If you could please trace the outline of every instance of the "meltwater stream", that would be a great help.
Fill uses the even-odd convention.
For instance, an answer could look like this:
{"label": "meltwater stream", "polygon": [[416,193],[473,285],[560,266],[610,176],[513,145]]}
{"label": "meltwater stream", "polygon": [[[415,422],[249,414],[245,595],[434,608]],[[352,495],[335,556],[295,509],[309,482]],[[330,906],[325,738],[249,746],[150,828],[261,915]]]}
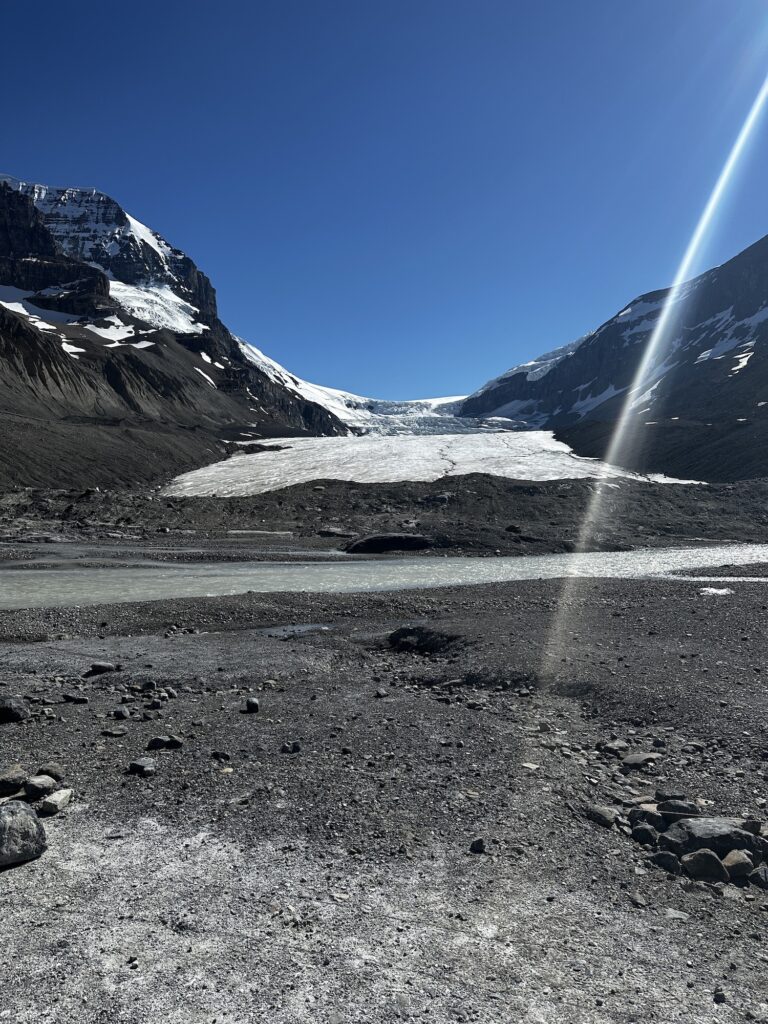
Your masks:
{"label": "meltwater stream", "polygon": [[374,560],[338,563],[290,563],[256,562],[173,564],[127,568],[0,569],[0,609],[82,605],[239,594],[247,591],[349,593],[477,584],[571,576],[598,578],[640,578],[728,564],[743,565],[768,562],[768,545],[736,544],[695,548],[640,549],[627,552],[605,552],[514,557],[430,557]]}

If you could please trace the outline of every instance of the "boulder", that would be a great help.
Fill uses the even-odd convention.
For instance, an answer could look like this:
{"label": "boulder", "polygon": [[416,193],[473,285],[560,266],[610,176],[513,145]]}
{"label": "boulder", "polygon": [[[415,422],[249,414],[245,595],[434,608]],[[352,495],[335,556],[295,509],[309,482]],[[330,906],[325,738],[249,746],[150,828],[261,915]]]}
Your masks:
{"label": "boulder", "polygon": [[44,828],[33,810],[20,801],[11,801],[0,807],[0,869],[38,858],[47,848]]}
{"label": "boulder", "polygon": [[666,823],[671,824],[683,818],[698,816],[701,814],[701,809],[695,802],[682,799],[667,799],[659,802],[657,806],[658,813],[661,813]]}
{"label": "boulder", "polygon": [[649,862],[673,875],[680,875],[682,868],[680,860],[675,854],[665,850],[659,850],[649,858]]}
{"label": "boulder", "polygon": [[156,773],[156,762],[150,758],[140,758],[130,763],[128,769],[129,774],[133,774],[142,777],[150,777]]}
{"label": "boulder", "polygon": [[353,541],[346,546],[347,553],[355,554],[370,553],[383,553],[393,551],[423,550],[432,547],[434,542],[426,535],[411,533],[387,533],[369,535]]}
{"label": "boulder", "polygon": [[639,752],[626,755],[622,760],[622,764],[626,769],[633,770],[640,770],[654,763],[661,758],[662,754],[651,752]]}
{"label": "boulder", "polygon": [[643,845],[655,846],[658,840],[658,833],[656,829],[645,822],[641,822],[632,829],[632,838],[637,842]]}
{"label": "boulder", "polygon": [[686,873],[695,880],[710,882],[727,882],[729,878],[728,872],[720,859],[712,850],[703,848],[682,856],[681,864]]}
{"label": "boulder", "polygon": [[611,829],[614,824],[618,816],[617,810],[611,807],[599,805],[592,805],[587,808],[587,816],[590,820],[603,827]]}
{"label": "boulder", "polygon": [[768,890],[768,864],[762,863],[756,869],[749,874],[748,879],[750,883],[764,890]]}
{"label": "boulder", "polygon": [[27,797],[32,800],[36,800],[49,795],[57,789],[58,785],[57,780],[48,775],[36,775],[27,779],[24,784],[24,790]]}
{"label": "boulder", "polygon": [[14,697],[0,699],[0,724],[20,722],[28,720],[31,716],[31,712],[25,701],[20,698]]}
{"label": "boulder", "polygon": [[89,669],[81,674],[83,678],[88,678],[102,674],[114,672],[118,669],[114,663],[102,661],[92,663]]}
{"label": "boulder", "polygon": [[183,745],[183,741],[180,737],[173,735],[162,735],[151,738],[147,745],[147,750],[176,749],[180,749]]}
{"label": "boulder", "polygon": [[743,850],[731,850],[723,859],[723,864],[727,871],[731,881],[742,881],[746,879],[754,869],[754,863],[751,857]]}
{"label": "boulder", "polygon": [[37,812],[42,816],[51,816],[57,814],[67,806],[71,801],[73,794],[73,789],[61,789],[44,798]]}
{"label": "boulder", "polygon": [[682,819],[673,824],[660,836],[659,843],[660,847],[670,851],[681,857],[685,854],[701,849],[709,849],[720,857],[724,857],[733,850],[744,850],[756,854],[761,858],[764,850],[768,849],[768,842],[741,828],[733,819],[718,817],[703,817],[699,816]]}
{"label": "boulder", "polygon": [[16,794],[23,786],[29,774],[18,764],[11,766],[0,773],[0,797]]}

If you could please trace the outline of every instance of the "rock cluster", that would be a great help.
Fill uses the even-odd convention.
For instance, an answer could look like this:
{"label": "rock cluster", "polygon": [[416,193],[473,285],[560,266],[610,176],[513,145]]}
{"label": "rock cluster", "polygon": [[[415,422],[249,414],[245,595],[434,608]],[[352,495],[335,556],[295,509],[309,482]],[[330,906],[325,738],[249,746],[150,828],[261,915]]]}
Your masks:
{"label": "rock cluster", "polygon": [[40,765],[37,771],[31,774],[19,764],[11,765],[0,772],[0,810],[12,802],[22,802],[33,805],[38,816],[50,816],[58,813],[70,803],[74,794],[72,789],[64,785],[65,772],[62,766],[54,761]]}
{"label": "rock cluster", "polygon": [[63,785],[64,771],[60,764],[53,762],[40,765],[37,771],[31,774],[19,764],[11,765],[0,772],[0,869],[38,858],[47,848],[45,830],[39,818],[59,814],[72,800],[73,790]]}
{"label": "rock cluster", "polygon": [[594,805],[587,809],[587,816],[593,821],[608,828],[621,824],[649,853],[649,862],[672,874],[686,876],[696,881],[710,883],[731,883],[742,886],[749,884],[768,890],[768,839],[762,822],[757,820],[704,814],[700,805],[683,794],[660,789],[652,796],[641,799],[629,811],[625,819],[616,808]]}

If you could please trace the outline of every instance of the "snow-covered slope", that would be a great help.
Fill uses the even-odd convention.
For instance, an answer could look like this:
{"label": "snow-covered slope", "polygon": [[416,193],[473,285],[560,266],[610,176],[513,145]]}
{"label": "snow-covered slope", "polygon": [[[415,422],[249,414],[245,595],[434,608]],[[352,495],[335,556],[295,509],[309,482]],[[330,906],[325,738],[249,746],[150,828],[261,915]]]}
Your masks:
{"label": "snow-covered slope", "polygon": [[475,419],[458,419],[456,414],[466,396],[403,401],[399,402],[364,397],[349,392],[313,384],[294,375],[255,347],[238,338],[244,356],[282,385],[308,400],[324,407],[356,433],[393,434],[426,434],[471,433],[487,430],[498,430],[500,426]]}

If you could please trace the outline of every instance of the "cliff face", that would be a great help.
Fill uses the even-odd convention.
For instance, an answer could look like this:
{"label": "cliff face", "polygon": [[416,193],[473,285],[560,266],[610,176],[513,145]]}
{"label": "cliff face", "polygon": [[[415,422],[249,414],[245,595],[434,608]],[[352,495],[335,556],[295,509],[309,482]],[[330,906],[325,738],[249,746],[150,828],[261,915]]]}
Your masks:
{"label": "cliff face", "polygon": [[[346,433],[344,425],[325,409],[285,387],[244,356],[241,346],[218,318],[214,289],[205,275],[185,255],[122,210],[114,200],[93,190],[53,189],[6,178],[0,182],[0,404],[7,426],[0,439],[0,483],[60,486],[153,479],[224,455],[225,441],[274,435]],[[57,440],[63,424],[80,423],[84,447],[76,461]],[[141,430],[142,459],[128,451],[136,441],[130,430]],[[114,454],[106,463],[99,453],[108,450]],[[49,459],[40,437],[48,438]],[[153,436],[159,451],[153,463]]]}
{"label": "cliff face", "polygon": [[726,263],[687,283],[672,310],[668,341],[645,376],[642,387],[634,389],[634,377],[669,295],[664,290],[641,295],[587,337],[507,372],[464,400],[459,415],[511,417],[530,427],[552,428],[584,455],[603,455],[620,412],[628,401],[634,433],[638,438],[631,467],[719,480],[768,474],[768,238],[763,239]]}

